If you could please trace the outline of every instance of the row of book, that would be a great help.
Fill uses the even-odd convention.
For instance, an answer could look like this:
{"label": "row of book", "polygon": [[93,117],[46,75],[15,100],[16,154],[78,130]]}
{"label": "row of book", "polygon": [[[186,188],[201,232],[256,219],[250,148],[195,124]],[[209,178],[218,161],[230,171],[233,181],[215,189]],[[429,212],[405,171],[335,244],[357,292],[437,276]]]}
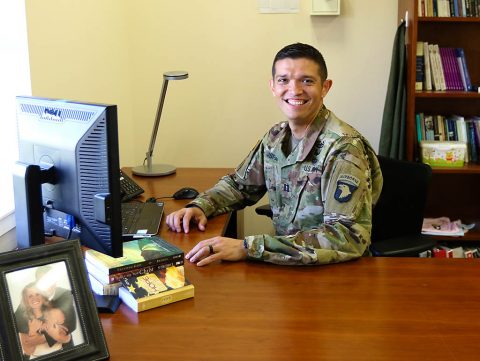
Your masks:
{"label": "row of book", "polygon": [[418,16],[437,17],[478,17],[480,14],[480,0],[418,0]]}
{"label": "row of book", "polygon": [[469,73],[463,48],[441,47],[437,44],[429,44],[428,42],[418,41],[416,45],[416,69],[415,90],[420,91],[425,90],[446,91],[470,91],[474,90]]}
{"label": "row of book", "polygon": [[423,140],[432,141],[459,141],[466,144],[465,161],[467,162],[480,163],[480,116],[465,117],[460,115],[435,115],[420,113],[416,113],[416,119],[417,138],[418,142]]}
{"label": "row of book", "polygon": [[159,237],[154,236],[130,241],[123,243],[123,257],[113,258],[104,254],[91,249],[86,249],[84,253],[86,267],[92,291],[101,296],[118,296],[129,307],[135,311],[139,312],[189,298],[194,297],[194,287],[185,277],[184,266],[184,252],[180,249]]}
{"label": "row of book", "polygon": [[460,247],[462,246],[451,248],[447,246],[439,246],[429,250],[419,253],[419,257],[430,258],[434,257],[435,258],[480,258],[480,248],[476,247]]}

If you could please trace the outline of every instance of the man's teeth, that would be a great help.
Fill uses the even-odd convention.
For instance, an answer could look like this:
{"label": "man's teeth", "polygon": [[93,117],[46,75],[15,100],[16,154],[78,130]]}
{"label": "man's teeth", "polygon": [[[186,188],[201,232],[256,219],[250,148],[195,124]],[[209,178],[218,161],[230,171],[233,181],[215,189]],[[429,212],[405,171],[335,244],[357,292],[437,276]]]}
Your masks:
{"label": "man's teeth", "polygon": [[305,103],[305,101],[301,100],[291,100],[291,99],[287,101],[289,104],[294,105],[301,105]]}

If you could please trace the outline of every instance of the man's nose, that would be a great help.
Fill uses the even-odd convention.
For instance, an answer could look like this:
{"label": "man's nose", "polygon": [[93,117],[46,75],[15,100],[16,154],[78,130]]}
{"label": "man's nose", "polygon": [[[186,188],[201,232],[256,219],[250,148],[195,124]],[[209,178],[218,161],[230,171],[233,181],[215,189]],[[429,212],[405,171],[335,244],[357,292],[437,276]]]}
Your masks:
{"label": "man's nose", "polygon": [[289,92],[293,94],[301,94],[303,90],[303,89],[300,82],[294,80],[289,83]]}

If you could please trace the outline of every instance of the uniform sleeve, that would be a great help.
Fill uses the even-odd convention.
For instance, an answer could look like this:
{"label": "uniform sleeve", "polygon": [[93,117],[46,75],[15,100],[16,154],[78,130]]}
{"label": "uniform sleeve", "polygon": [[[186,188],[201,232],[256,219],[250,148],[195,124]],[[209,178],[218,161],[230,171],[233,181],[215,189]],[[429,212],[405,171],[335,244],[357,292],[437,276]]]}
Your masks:
{"label": "uniform sleeve", "polygon": [[214,187],[201,194],[193,201],[188,204],[187,207],[195,206],[201,208],[207,217],[210,217],[244,208],[252,205],[262,198],[266,191],[265,181],[263,169],[263,145],[260,140],[240,165],[236,169],[234,173],[223,177]]}
{"label": "uniform sleeve", "polygon": [[[326,159],[322,179],[322,195],[324,202],[324,222],[317,227],[307,230],[303,230],[293,235],[285,236],[255,235],[246,237],[245,242],[249,258],[278,264],[291,265],[310,265],[336,263],[358,258],[365,254],[369,254],[368,247],[370,243],[372,207],[372,192],[372,184],[381,184],[381,174],[375,170],[375,182],[371,179],[372,172],[370,162],[363,145],[351,140],[337,145]],[[371,156],[375,157],[372,150]]]}

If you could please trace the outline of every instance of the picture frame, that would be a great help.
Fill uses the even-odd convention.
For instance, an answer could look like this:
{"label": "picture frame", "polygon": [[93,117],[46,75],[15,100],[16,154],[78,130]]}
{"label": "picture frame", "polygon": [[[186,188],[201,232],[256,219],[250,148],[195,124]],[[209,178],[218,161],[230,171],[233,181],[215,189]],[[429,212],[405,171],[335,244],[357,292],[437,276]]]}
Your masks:
{"label": "picture frame", "polygon": [[75,360],[104,360],[109,358],[109,353],[93,296],[90,289],[79,240],[71,240],[36,246],[4,253],[0,253],[0,287],[7,296],[0,299],[0,361],[22,361],[31,359],[64,361]]}

